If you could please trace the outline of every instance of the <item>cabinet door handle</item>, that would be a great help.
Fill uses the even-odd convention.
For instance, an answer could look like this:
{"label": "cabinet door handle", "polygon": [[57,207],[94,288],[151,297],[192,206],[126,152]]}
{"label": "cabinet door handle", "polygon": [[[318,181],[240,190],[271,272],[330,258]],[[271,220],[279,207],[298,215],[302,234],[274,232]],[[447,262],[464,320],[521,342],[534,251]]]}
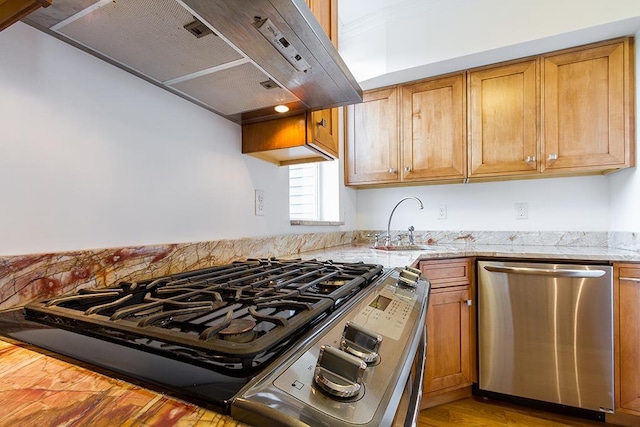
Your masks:
{"label": "cabinet door handle", "polygon": [[529,164],[537,162],[536,161],[536,157],[534,156],[527,156],[525,160],[525,162]]}
{"label": "cabinet door handle", "polygon": [[472,302],[473,303],[471,299],[466,299],[468,300],[462,300],[461,303],[463,303],[467,305],[468,306],[472,306]]}
{"label": "cabinet door handle", "polygon": [[553,153],[549,154],[549,155],[547,160],[550,161],[554,161],[558,159],[558,154],[556,153]]}
{"label": "cabinet door handle", "polygon": [[407,165],[404,169],[405,172],[410,172],[411,170],[412,169],[408,166]]}
{"label": "cabinet door handle", "polygon": [[318,122],[317,121],[317,126],[319,126],[325,128],[326,128],[326,120],[327,119],[323,118]]}
{"label": "cabinet door handle", "polygon": [[628,281],[638,283],[640,283],[640,278],[622,277],[620,277],[619,280],[622,281]]}
{"label": "cabinet door handle", "polygon": [[392,167],[392,168],[389,169],[389,173],[394,174],[396,173],[396,169]]}

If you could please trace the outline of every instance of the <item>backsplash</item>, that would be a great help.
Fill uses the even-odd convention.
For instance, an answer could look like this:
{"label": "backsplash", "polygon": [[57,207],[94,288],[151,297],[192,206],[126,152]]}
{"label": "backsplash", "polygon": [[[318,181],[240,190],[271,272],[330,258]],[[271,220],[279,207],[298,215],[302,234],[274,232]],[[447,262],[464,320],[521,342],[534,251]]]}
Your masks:
{"label": "backsplash", "polygon": [[96,288],[108,286],[122,280],[133,281],[216,265],[226,264],[237,259],[294,256],[298,253],[348,244],[354,241],[355,232],[335,232],[331,233],[315,233],[189,243],[155,245],[15,256],[0,256],[0,310],[23,305],[31,301],[86,288]]}
{"label": "backsplash", "polygon": [[[477,244],[502,245],[524,245],[602,247],[612,246],[607,232],[597,232],[525,231],[421,231],[417,230],[413,233],[416,244],[459,244],[467,242]],[[368,242],[373,243],[375,234],[382,236],[386,235],[386,230],[360,230],[357,237],[358,241],[363,243]],[[394,245],[400,237],[405,244],[408,240],[408,231],[391,231]],[[636,234],[634,233],[619,233],[623,234]],[[383,241],[380,236],[380,245]],[[637,239],[635,244],[640,244]],[[640,245],[635,247],[640,248]]]}
{"label": "backsplash", "polygon": [[[299,253],[356,243],[373,243],[373,234],[384,235],[385,231],[375,230],[301,234],[189,243],[154,245],[0,257],[0,310],[23,305],[31,301],[74,291],[83,288],[98,288],[108,286],[122,280],[133,281],[221,264],[247,258],[294,257]],[[591,247],[609,247],[628,250],[640,251],[640,235],[636,233],[612,232],[547,232],[455,231],[415,231],[415,243],[428,244],[458,244],[467,242],[471,244]],[[394,237],[407,232],[394,231]]]}
{"label": "backsplash", "polygon": [[609,246],[614,247],[618,249],[623,249],[627,250],[640,251],[640,233],[620,232],[609,232]]}

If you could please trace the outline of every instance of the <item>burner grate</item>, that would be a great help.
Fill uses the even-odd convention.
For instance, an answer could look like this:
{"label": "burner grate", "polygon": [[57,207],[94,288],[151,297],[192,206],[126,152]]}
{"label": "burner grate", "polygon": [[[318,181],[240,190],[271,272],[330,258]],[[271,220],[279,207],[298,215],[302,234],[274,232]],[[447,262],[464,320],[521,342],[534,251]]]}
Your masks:
{"label": "burner grate", "polygon": [[359,263],[340,263],[296,260],[256,259],[156,278],[136,283],[122,282],[109,288],[85,290],[73,294],[29,304],[24,308],[27,318],[59,326],[77,332],[114,339],[138,346],[142,343],[153,351],[168,352],[216,361],[226,365],[238,363],[244,368],[256,366],[258,360],[269,359],[290,342],[319,322],[374,281],[382,272],[382,266]]}

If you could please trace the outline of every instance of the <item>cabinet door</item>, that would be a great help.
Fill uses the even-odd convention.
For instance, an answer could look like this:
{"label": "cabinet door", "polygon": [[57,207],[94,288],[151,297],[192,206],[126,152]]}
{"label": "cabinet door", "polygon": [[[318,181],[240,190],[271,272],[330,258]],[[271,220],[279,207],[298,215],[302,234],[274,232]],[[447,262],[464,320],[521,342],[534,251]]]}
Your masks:
{"label": "cabinet door", "polygon": [[614,272],[619,288],[618,306],[619,332],[618,347],[619,385],[619,401],[617,406],[626,410],[635,412],[636,415],[640,415],[640,264],[621,264],[615,266]]}
{"label": "cabinet door", "polygon": [[538,138],[539,120],[538,59],[523,61],[469,72],[469,118],[468,122],[469,136],[469,178],[538,173]]}
{"label": "cabinet door", "polygon": [[338,47],[338,29],[337,20],[338,16],[337,0],[306,0],[307,4],[317,20],[336,48]]}
{"label": "cabinet door", "polygon": [[338,158],[339,152],[338,133],[337,135],[338,123],[338,109],[329,109],[311,112],[307,120],[307,131],[309,140],[309,144],[322,151],[329,154],[332,158]]}
{"label": "cabinet door", "polygon": [[[324,152],[328,153],[335,158],[339,158],[339,139],[338,108],[334,108],[313,112],[308,126],[310,144]],[[332,43],[337,49],[338,45],[338,25],[337,27],[338,15],[337,0],[306,0],[307,4],[317,20],[328,36]]]}
{"label": "cabinet door", "polygon": [[398,151],[399,143],[398,120],[398,97],[396,87],[382,89],[365,92],[362,103],[349,106],[346,110],[346,150],[345,154],[346,164],[345,180],[347,185],[387,183],[399,182],[398,167]]}
{"label": "cabinet door", "polygon": [[543,124],[544,128],[543,163],[542,171],[546,173],[613,169],[628,166],[632,163],[631,152],[633,106],[631,81],[629,40],[625,39],[543,56]]}
{"label": "cabinet door", "polygon": [[428,80],[402,87],[402,118],[403,128],[401,174],[403,181],[457,180],[462,181],[466,175],[466,143],[465,138],[466,116],[466,104],[465,77],[464,73],[451,76]]}
{"label": "cabinet door", "polygon": [[426,322],[428,337],[422,409],[462,398],[471,395],[471,384],[478,379],[475,367],[475,305],[467,305],[475,296],[474,258],[459,258],[458,259],[424,260],[419,263],[420,270],[431,282],[431,292]]}
{"label": "cabinet door", "polygon": [[434,289],[431,294],[427,315],[427,333],[428,339],[424,386],[424,396],[471,385],[470,334],[469,321],[470,317],[469,308],[466,302],[469,298],[469,286],[457,286],[455,287]]}
{"label": "cabinet door", "polygon": [[52,0],[0,0],[0,31],[1,31],[35,11],[41,7],[47,7],[52,4]]}

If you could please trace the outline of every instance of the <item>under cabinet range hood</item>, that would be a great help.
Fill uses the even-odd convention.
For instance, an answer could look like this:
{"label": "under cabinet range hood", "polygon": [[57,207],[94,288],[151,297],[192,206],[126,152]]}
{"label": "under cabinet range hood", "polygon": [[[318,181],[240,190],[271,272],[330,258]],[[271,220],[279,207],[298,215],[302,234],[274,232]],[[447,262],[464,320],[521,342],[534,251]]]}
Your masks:
{"label": "under cabinet range hood", "polygon": [[56,0],[51,6],[33,13],[22,21],[69,43],[167,90],[233,121],[242,124],[282,117],[272,109],[277,104],[287,104],[291,114],[357,103],[362,101],[362,90],[306,4],[302,0]]}

